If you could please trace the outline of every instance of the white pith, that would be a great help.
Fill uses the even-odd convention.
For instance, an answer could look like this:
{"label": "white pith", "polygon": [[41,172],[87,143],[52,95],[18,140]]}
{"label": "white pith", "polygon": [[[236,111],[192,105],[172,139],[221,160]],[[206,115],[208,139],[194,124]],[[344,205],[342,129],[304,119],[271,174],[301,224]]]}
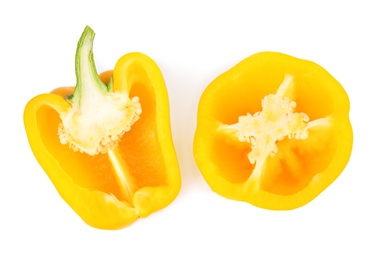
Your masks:
{"label": "white pith", "polygon": [[307,139],[309,132],[309,128],[326,125],[329,123],[329,118],[323,118],[311,121],[307,114],[303,112],[293,112],[296,106],[296,102],[291,100],[288,96],[292,96],[294,85],[293,76],[289,75],[285,75],[285,77],[275,94],[269,94],[262,99],[262,110],[252,115],[250,113],[240,116],[237,123],[229,125],[221,125],[220,130],[233,134],[242,142],[247,142],[251,144],[251,150],[247,156],[251,164],[255,165],[251,178],[258,178],[262,172],[265,161],[270,156],[274,156],[278,151],[277,142],[283,140],[284,138],[300,140]]}
{"label": "white pith", "polygon": [[91,90],[83,95],[78,105],[74,104],[70,110],[66,113],[61,115],[62,122],[59,126],[58,131],[59,139],[62,144],[67,144],[75,151],[84,152],[90,155],[95,155],[101,153],[105,153],[109,150],[117,146],[124,133],[130,130],[131,126],[138,120],[142,110],[138,97],[129,98],[125,93],[104,92],[94,88],[87,88]]}

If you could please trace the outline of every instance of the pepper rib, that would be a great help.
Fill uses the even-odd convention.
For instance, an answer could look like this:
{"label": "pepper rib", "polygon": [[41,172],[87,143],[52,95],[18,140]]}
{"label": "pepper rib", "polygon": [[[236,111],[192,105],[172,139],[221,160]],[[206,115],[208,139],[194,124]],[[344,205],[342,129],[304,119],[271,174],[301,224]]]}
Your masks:
{"label": "pepper rib", "polygon": [[122,198],[120,199],[125,200],[131,204],[132,204],[132,199],[135,192],[137,188],[137,186],[128,166],[122,159],[120,154],[119,153],[118,148],[113,148],[115,149],[108,150],[108,156],[111,163],[113,167],[115,176],[121,193]]}

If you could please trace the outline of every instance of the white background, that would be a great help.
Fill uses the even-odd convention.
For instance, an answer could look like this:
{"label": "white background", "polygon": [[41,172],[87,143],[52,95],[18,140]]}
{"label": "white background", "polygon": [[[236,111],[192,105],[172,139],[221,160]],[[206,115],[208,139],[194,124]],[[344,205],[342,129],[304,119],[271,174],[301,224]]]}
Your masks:
{"label": "white background", "polygon": [[[0,8],[1,121],[0,206],[0,259],[255,259],[363,259],[378,259],[378,196],[377,143],[378,16],[375,1],[121,1],[25,1],[1,1]],[[28,145],[23,125],[23,110],[28,100],[40,93],[48,92],[57,87],[75,84],[74,59],[76,44],[86,24],[90,25],[96,33],[94,45],[95,60],[99,72],[113,68],[118,58],[129,52],[136,51],[143,52],[155,60],[164,75],[170,98],[172,132],[181,170],[183,183],[180,194],[170,206],[136,222],[130,227],[116,231],[104,231],[87,226],[59,196],[52,184],[35,159]],[[261,51],[277,51],[314,61],[328,70],[346,89],[351,101],[350,116],[354,132],[354,145],[350,162],[339,178],[310,204],[296,210],[280,212],[260,209],[249,204],[225,199],[212,192],[203,179],[194,162],[192,151],[192,143],[196,122],[197,103],[202,92],[215,77],[248,56]]]}

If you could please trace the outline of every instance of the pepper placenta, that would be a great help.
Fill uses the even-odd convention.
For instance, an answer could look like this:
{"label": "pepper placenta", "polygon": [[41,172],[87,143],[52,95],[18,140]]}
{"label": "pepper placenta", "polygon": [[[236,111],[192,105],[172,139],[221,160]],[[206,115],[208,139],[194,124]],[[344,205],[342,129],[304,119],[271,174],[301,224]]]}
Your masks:
{"label": "pepper placenta", "polygon": [[353,139],[352,129],[349,118],[350,105],[348,95],[338,81],[324,69],[313,62],[296,58],[282,53],[263,52],[252,55],[218,77],[209,85],[201,96],[198,108],[197,125],[194,142],[194,154],[196,162],[204,178],[213,190],[225,198],[248,202],[261,208],[281,210],[293,209],[304,205],[311,201],[332,183],[344,169],[351,155]]}
{"label": "pepper placenta", "polygon": [[107,71],[98,75],[95,66],[92,52],[94,33],[90,27],[86,27],[78,43],[75,61],[77,82],[76,87],[66,87],[55,89],[51,93],[38,95],[29,101],[24,112],[24,123],[29,143],[36,158],[62,197],[85,222],[94,227],[104,229],[117,229],[127,226],[140,217],[144,217],[169,205],[175,198],[180,190],[181,182],[179,167],[171,135],[168,96],[163,77],[157,65],[152,59],[141,53],[129,53],[119,59],[113,71]]}

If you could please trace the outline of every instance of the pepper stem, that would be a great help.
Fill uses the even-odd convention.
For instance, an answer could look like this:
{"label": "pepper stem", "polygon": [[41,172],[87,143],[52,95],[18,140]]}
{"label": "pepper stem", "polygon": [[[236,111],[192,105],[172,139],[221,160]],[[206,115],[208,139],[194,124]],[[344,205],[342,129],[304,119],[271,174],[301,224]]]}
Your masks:
{"label": "pepper stem", "polygon": [[89,26],[86,26],[78,42],[77,47],[75,58],[75,64],[76,82],[76,87],[72,96],[70,99],[71,103],[76,103],[80,105],[81,101],[81,97],[89,96],[85,92],[93,90],[93,86],[96,86],[97,89],[101,91],[108,92],[109,90],[107,86],[102,82],[98,75],[95,64],[93,56],[93,44],[95,33]]}
{"label": "pepper stem", "polygon": [[69,98],[72,108],[64,114],[60,115],[62,120],[62,125],[58,131],[61,143],[70,145],[73,150],[87,153],[90,155],[95,155],[99,153],[106,153],[108,149],[116,147],[124,133],[130,130],[131,126],[137,121],[142,111],[141,106],[137,97],[130,98],[127,93],[112,92],[112,84],[106,86],[101,80],[97,74],[93,58],[93,54],[92,50],[95,33],[91,28],[87,26],[79,40],[77,47],[75,63],[77,81],[77,85],[74,91],[73,96]]}

